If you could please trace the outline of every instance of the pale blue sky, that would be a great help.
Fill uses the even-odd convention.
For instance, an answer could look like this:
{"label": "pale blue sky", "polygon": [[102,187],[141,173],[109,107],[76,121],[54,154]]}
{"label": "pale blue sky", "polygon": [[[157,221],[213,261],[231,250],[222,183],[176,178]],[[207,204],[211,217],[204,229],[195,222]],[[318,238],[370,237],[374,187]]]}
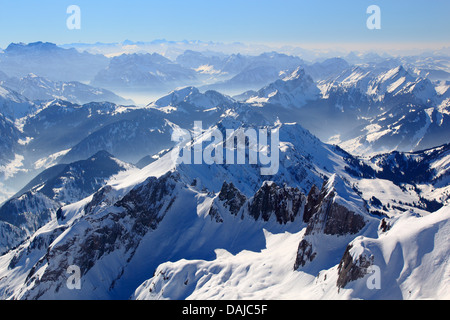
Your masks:
{"label": "pale blue sky", "polygon": [[[89,43],[102,42],[120,42],[127,39],[138,41],[150,41],[156,39],[179,40],[197,40],[221,42],[308,44],[341,43],[390,43],[394,44],[411,43],[419,44],[424,43],[450,44],[450,0],[273,0],[158,0],[106,0],[0,0],[0,47],[5,48],[10,42],[22,42],[47,41],[59,44],[79,42]],[[66,26],[67,7],[73,3],[81,8],[81,30],[68,30]],[[377,4],[381,9],[381,30],[370,30],[366,29],[367,6]]]}

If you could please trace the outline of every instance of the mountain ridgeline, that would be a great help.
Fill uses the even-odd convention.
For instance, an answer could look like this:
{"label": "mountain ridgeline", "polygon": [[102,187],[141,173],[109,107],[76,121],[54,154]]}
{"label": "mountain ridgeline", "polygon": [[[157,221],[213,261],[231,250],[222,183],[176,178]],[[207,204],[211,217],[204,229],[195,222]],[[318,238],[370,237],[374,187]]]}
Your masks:
{"label": "mountain ridgeline", "polygon": [[[450,199],[450,88],[443,61],[450,61],[447,57],[384,57],[351,53],[347,56],[308,61],[300,57],[270,51],[256,56],[187,50],[170,59],[158,53],[128,53],[108,57],[40,42],[29,44],[12,44],[0,54],[0,299],[410,299],[450,298],[448,283],[442,280],[448,275]],[[261,175],[264,163],[250,161],[250,138],[244,139],[245,163],[208,162],[190,163],[176,161],[180,133],[190,133],[186,144],[204,155],[211,150],[238,153],[239,144],[219,140],[215,134],[229,131],[268,132],[279,138],[273,145],[259,145],[256,152],[277,154],[277,170],[271,176]],[[163,95],[138,106],[117,94],[116,89],[130,97],[135,92]],[[75,265],[80,271],[80,290],[67,286],[68,270]],[[382,278],[382,286],[368,284],[377,274]],[[201,133],[193,126],[201,121]]]}

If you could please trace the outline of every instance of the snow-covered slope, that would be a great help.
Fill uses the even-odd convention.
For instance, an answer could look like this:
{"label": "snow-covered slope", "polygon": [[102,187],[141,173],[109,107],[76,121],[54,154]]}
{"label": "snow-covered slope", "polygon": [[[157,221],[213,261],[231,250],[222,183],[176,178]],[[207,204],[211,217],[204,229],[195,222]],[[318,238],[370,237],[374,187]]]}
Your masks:
{"label": "snow-covered slope", "polygon": [[0,220],[3,229],[2,250],[10,249],[22,241],[51,220],[58,216],[57,210],[62,206],[79,201],[90,195],[106,184],[109,179],[120,172],[129,170],[134,167],[114,158],[106,152],[99,152],[88,159],[65,165],[57,165],[42,172],[14,196],[4,203],[0,208]]}
{"label": "snow-covered slope", "polygon": [[[276,68],[298,62],[298,58],[272,53],[259,56],[197,54],[188,52],[178,60],[183,66],[158,55],[126,55],[116,58],[104,72],[122,80],[144,79],[151,74],[165,83],[184,78],[182,86],[143,108],[127,107],[105,102],[80,105],[60,100],[36,104],[20,118],[0,115],[0,129],[9,139],[2,138],[5,162],[0,168],[8,179],[0,181],[1,192],[11,196],[12,179],[21,191],[0,207],[0,297],[4,299],[108,299],[290,298],[339,299],[362,298],[436,298],[449,296],[448,282],[437,280],[448,276],[448,263],[449,147],[448,143],[422,151],[408,153],[395,151],[370,157],[357,157],[336,146],[324,143],[298,123],[304,122],[324,135],[337,130],[336,143],[353,140],[352,145],[373,148],[388,145],[387,150],[420,148],[447,138],[448,106],[447,89],[444,83],[432,83],[399,66],[401,59],[387,59],[375,55],[363,58],[377,61],[358,68],[349,67],[339,58],[308,66],[319,83],[295,65],[295,71],[238,101],[216,91],[201,92],[189,82],[239,74],[249,81],[246,72],[271,65]],[[200,164],[176,163],[173,154],[182,146],[171,140],[175,133],[191,135],[184,145],[202,151]],[[227,129],[247,132],[245,165],[226,162],[226,154],[237,151],[235,143],[225,140]],[[260,146],[256,164],[249,164],[252,135],[268,129],[270,146]],[[81,290],[72,290],[67,285],[69,265],[81,268]],[[208,162],[205,157],[213,153],[218,159],[222,153],[223,164]],[[261,164],[264,151],[270,151],[271,164]],[[195,121],[202,121],[203,131],[194,130]],[[140,163],[135,168],[117,159]],[[270,165],[276,169],[270,175],[264,174]],[[194,155],[185,149],[182,156]],[[8,90],[8,101],[15,99]]]}
{"label": "snow-covered slope", "polygon": [[10,76],[19,78],[24,77],[31,73],[47,78],[53,81],[90,81],[98,71],[104,68],[108,65],[109,59],[102,55],[96,55],[85,52],[81,53],[74,48],[66,49],[60,47],[52,43],[36,42],[27,44],[21,43],[11,43],[0,55],[0,69]]}
{"label": "snow-covered slope", "polygon": [[218,92],[210,90],[202,93],[196,87],[186,87],[184,88],[178,89],[171,92],[167,95],[149,104],[148,107],[156,108],[167,113],[171,113],[175,111],[183,111],[184,113],[188,113],[194,111],[193,109],[213,109],[219,107],[231,107],[235,102],[230,98]]}
{"label": "snow-covered slope", "polygon": [[105,151],[100,151],[95,154],[86,160],[82,160],[66,165],[62,164],[49,168],[41,173],[22,189],[17,193],[20,195],[29,191],[37,191],[58,202],[62,205],[76,202],[92,194],[105,184],[110,177],[117,174],[122,171],[131,170],[133,166],[116,159],[110,154]]}
{"label": "snow-covered slope", "polygon": [[[324,98],[339,94],[344,95],[349,94],[353,96],[357,94],[362,94],[367,97],[370,101],[379,105],[378,109],[382,111],[400,103],[426,103],[430,101],[435,101],[437,96],[436,89],[429,79],[417,77],[409,73],[402,65],[385,71],[368,67],[363,67],[357,66],[346,70],[336,77],[320,82],[319,87],[320,87]],[[366,106],[360,106],[365,112]]]}
{"label": "snow-covered slope", "polygon": [[302,106],[308,101],[315,100],[320,97],[320,92],[311,77],[305,73],[303,69],[297,68],[296,70],[282,80],[278,80],[272,83],[258,91],[256,96],[250,98],[245,102],[252,104],[274,104],[289,107],[296,107],[298,108]]}
{"label": "snow-covered slope", "polygon": [[[11,273],[19,272],[26,283],[21,289],[13,290],[16,298],[56,297],[63,292],[66,297],[128,297],[157,265],[167,260],[193,257],[212,258],[216,248],[223,247],[238,252],[245,248],[257,249],[262,247],[263,234],[262,227],[272,225],[274,230],[299,227],[293,222],[301,220],[301,213],[289,210],[295,202],[300,211],[298,202],[307,197],[301,195],[302,190],[308,190],[312,184],[321,184],[325,172],[323,166],[340,168],[344,171],[338,154],[297,125],[278,126],[282,143],[280,147],[281,168],[273,180],[280,186],[287,182],[294,187],[300,187],[296,190],[286,187],[272,189],[275,185],[265,184],[258,166],[247,165],[233,166],[219,165],[173,165],[170,153],[139,171],[132,172],[119,178],[84,200],[64,207],[52,221],[22,245],[0,259],[9,259],[18,254],[15,265],[20,266],[28,257],[35,268],[23,272],[15,268],[3,270],[2,288],[10,285]],[[232,182],[249,201],[244,214],[246,223],[252,229],[236,227],[241,215],[223,214],[225,224],[221,224],[219,217],[211,208],[217,193],[221,191],[225,180]],[[51,246],[48,264],[36,254],[34,259],[25,252],[38,236],[46,237],[40,233],[53,234],[57,229],[66,230]],[[78,263],[83,270],[83,292],[69,292],[64,287],[64,279],[55,275],[62,274],[67,263]],[[278,195],[282,201],[286,192],[292,195],[291,200],[287,199],[285,214],[275,206],[272,214],[261,203],[268,195]],[[234,127],[241,122],[232,119],[222,122],[223,126]],[[99,284],[96,272],[102,272],[107,279],[103,286]],[[40,285],[34,286],[36,277],[40,278]],[[67,257],[67,246],[69,242],[71,249]],[[137,273],[130,271],[135,268],[142,270]],[[86,246],[90,247],[83,250],[76,249]],[[153,249],[157,242],[159,250]],[[258,184],[262,187],[258,193]],[[106,265],[109,272],[104,272]],[[60,292],[53,291],[58,287]]]}
{"label": "snow-covered slope", "polygon": [[196,74],[194,70],[185,68],[156,53],[151,54],[126,54],[112,58],[108,67],[98,72],[93,81],[93,85],[113,89],[145,90],[149,91],[160,90],[170,90],[178,86],[186,85],[186,82],[196,82]]}
{"label": "snow-covered slope", "polygon": [[[230,280],[224,287],[251,273],[253,259],[259,260],[268,258],[267,251],[273,257],[257,273],[263,272],[268,291],[277,281],[280,289],[292,280],[312,286],[315,296],[299,288],[291,292],[285,287],[286,297],[348,297],[349,292],[344,285],[338,293],[338,266],[349,243],[362,235],[373,238],[378,238],[381,216],[371,214],[374,205],[364,200],[374,194],[366,191],[377,186],[378,179],[362,179],[348,173],[360,167],[348,161],[346,153],[337,148],[325,145],[297,124],[278,123],[268,127],[279,132],[280,167],[277,173],[269,178],[261,176],[259,165],[194,165],[174,163],[170,152],[141,170],[135,170],[122,174],[90,196],[78,202],[63,207],[54,218],[19,246],[0,258],[0,290],[2,297],[23,299],[50,298],[165,298],[207,297],[204,292],[209,292],[212,297],[254,297],[267,291],[261,284],[247,291],[234,283],[235,290],[206,291],[214,277],[208,270],[215,270],[222,275],[220,264],[225,268]],[[227,116],[192,142],[197,145],[214,129],[249,127],[252,121],[241,122],[240,117],[249,116],[257,129],[255,110]],[[81,270],[81,290],[69,290],[65,285],[67,268],[75,263]],[[389,223],[394,225],[400,212],[392,207]],[[324,273],[330,291],[324,293],[320,290]],[[392,186],[407,200],[413,198],[396,185]],[[275,249],[271,243],[284,243],[283,249]],[[248,263],[237,266],[243,257]],[[179,261],[172,264],[164,264],[168,261]]]}
{"label": "snow-covered slope", "polygon": [[132,100],[127,100],[118,96],[112,92],[104,89],[92,87],[88,85],[75,81],[68,82],[56,81],[52,81],[42,77],[39,77],[33,74],[30,74],[19,79],[17,78],[10,78],[6,81],[2,81],[3,86],[10,88],[14,90],[30,100],[40,100],[44,101],[57,99],[64,100],[74,103],[81,104],[92,102],[102,102],[106,101],[118,104],[133,104]]}
{"label": "snow-covered slope", "polygon": [[[216,258],[210,261],[200,260],[181,260],[160,265],[152,278],[146,281],[137,289],[131,298],[140,299],[265,299],[273,300],[284,299],[424,299],[448,299],[450,295],[449,286],[449,251],[448,240],[450,211],[447,206],[439,211],[425,217],[406,215],[387,232],[377,238],[359,237],[352,241],[339,263],[330,266],[316,274],[301,269],[293,270],[292,266],[296,258],[295,252],[304,232],[292,233],[287,232],[275,234],[268,231],[264,233],[266,245],[262,251],[243,251],[235,255],[223,249],[216,249]],[[380,290],[368,285],[376,281],[369,278],[374,270],[380,270]],[[332,240],[323,237],[321,242]],[[339,289],[337,283],[345,285]],[[363,261],[368,261],[373,264],[364,264]]]}
{"label": "snow-covered slope", "polygon": [[346,118],[353,118],[355,124],[348,123],[337,131],[335,136],[329,138],[350,152],[358,154],[366,154],[396,150],[401,151],[408,151],[425,149],[446,143],[450,137],[447,120],[448,114],[448,102],[445,97],[445,88],[434,85],[429,79],[417,77],[405,70],[401,65],[392,69],[380,72],[376,69],[356,67],[348,70],[332,81],[326,81],[319,84],[324,99],[346,114]]}
{"label": "snow-covered slope", "polygon": [[354,129],[339,137],[341,146],[348,151],[355,154],[367,154],[379,152],[384,152],[396,150],[401,151],[416,151],[434,147],[448,142],[450,138],[449,102],[448,99],[438,104],[400,104],[395,107],[388,110],[375,117],[371,118],[365,126]]}
{"label": "snow-covered slope", "polygon": [[13,120],[23,117],[34,110],[35,108],[34,104],[25,97],[17,92],[10,89],[1,85],[0,86],[0,113],[5,116]]}
{"label": "snow-covered slope", "polygon": [[[449,262],[450,250],[449,244],[450,220],[450,208],[447,206],[427,216],[419,217],[415,215],[405,214],[386,232],[375,238],[364,236],[356,239],[350,243],[338,269],[338,279],[347,289],[344,293],[349,298],[376,299],[430,299],[445,300],[450,298],[449,282],[450,266]],[[379,290],[367,290],[367,283],[371,281],[367,276],[376,270],[379,283]]]}

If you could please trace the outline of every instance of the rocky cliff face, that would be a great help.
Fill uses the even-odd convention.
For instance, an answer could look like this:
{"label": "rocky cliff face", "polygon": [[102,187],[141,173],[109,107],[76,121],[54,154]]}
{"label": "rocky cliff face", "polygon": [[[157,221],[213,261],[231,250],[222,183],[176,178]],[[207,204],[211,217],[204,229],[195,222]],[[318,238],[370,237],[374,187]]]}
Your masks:
{"label": "rocky cliff face", "polygon": [[29,235],[33,233],[50,220],[51,218],[56,212],[60,206],[59,204],[46,196],[38,192],[29,191],[19,197],[10,199],[0,209],[0,221],[9,223],[25,231]]}
{"label": "rocky cliff face", "polygon": [[[79,233],[75,232],[71,233],[69,228],[68,233],[64,239],[49,247],[47,252],[33,267],[27,276],[25,285],[29,288],[25,298],[30,299],[36,299],[46,293],[46,286],[42,284],[46,282],[53,284],[56,294],[64,285],[65,273],[70,264],[79,266],[83,276],[105,257],[114,252],[119,254],[118,258],[124,265],[132,258],[143,236],[148,232],[155,229],[169,209],[175,198],[173,191],[176,185],[176,178],[170,172],[159,178],[151,177],[130,191],[112,206],[105,206],[103,211],[96,211],[94,216],[91,209],[83,219],[82,225],[77,227],[84,229]],[[100,200],[101,196],[108,196],[108,188],[103,188],[92,198],[95,203],[85,206],[85,211],[101,203],[106,204],[109,200],[104,202]],[[112,288],[116,279],[120,278],[120,272],[109,282]],[[72,249],[76,247],[76,252]]]}
{"label": "rocky cliff face", "polygon": [[300,267],[303,267],[309,261],[313,261],[317,253],[313,251],[313,248],[311,243],[304,239],[302,239],[299,244],[297,251],[297,254],[296,259],[294,265],[294,270],[296,270]]}
{"label": "rocky cliff face", "polygon": [[338,196],[335,185],[338,183],[343,183],[335,176],[329,179],[331,180],[324,183],[319,193],[317,187],[313,186],[307,198],[308,201],[305,209],[305,213],[303,217],[304,221],[308,223],[306,233],[306,235],[317,233],[321,233],[329,235],[337,235],[354,234],[361,230],[365,224],[363,216],[353,211],[338,201]]}
{"label": "rocky cliff face", "polygon": [[267,221],[273,216],[275,217],[277,222],[281,224],[285,224],[289,222],[293,222],[295,218],[302,214],[306,201],[306,197],[299,189],[285,186],[281,187],[272,182],[265,182],[249,202],[247,207],[248,213],[251,216],[256,220],[260,219]]}
{"label": "rocky cliff face", "polygon": [[362,216],[351,211],[343,205],[339,204],[334,201],[334,193],[332,193],[324,198],[316,208],[316,211],[309,221],[306,233],[308,235],[317,232],[322,232],[329,235],[336,235],[355,234],[363,228],[365,224],[364,220]]}
{"label": "rocky cliff face", "polygon": [[219,206],[221,206],[232,215],[236,216],[241,212],[242,216],[247,216],[251,217],[255,220],[269,221],[273,217],[280,224],[285,224],[289,222],[293,222],[295,218],[302,215],[306,201],[306,197],[299,189],[286,186],[281,187],[272,182],[264,182],[260,189],[256,192],[254,196],[248,199],[231,183],[224,182],[217,199],[220,204],[214,203],[211,207],[209,213],[217,222],[224,222],[219,213]]}
{"label": "rocky cliff face", "polygon": [[365,207],[360,208],[352,206],[348,207],[345,201],[338,193],[337,188],[344,194],[350,192],[341,179],[334,175],[324,183],[320,192],[316,185],[312,187],[308,195],[303,217],[303,221],[307,223],[304,238],[300,241],[294,266],[295,270],[309,262],[313,261],[316,256],[314,245],[314,239],[322,235],[333,236],[343,236],[356,234],[363,229],[366,224],[363,214],[368,211],[356,212]]}
{"label": "rocky cliff face", "polygon": [[219,194],[219,200],[223,202],[224,207],[229,209],[230,213],[234,215],[237,215],[244,203],[247,199],[232,183],[227,184],[225,181]]}
{"label": "rocky cliff face", "polygon": [[336,284],[338,288],[344,288],[349,282],[354,281],[365,276],[368,272],[368,268],[373,264],[373,255],[369,258],[363,255],[354,258],[350,252],[353,247],[350,243],[347,247],[345,252],[338,267],[338,279]]}

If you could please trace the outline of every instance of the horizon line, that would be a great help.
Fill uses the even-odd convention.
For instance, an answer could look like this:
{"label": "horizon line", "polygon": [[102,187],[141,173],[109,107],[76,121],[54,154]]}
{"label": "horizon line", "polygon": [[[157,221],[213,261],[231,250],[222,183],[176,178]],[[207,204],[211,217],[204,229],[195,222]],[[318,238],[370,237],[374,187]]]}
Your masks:
{"label": "horizon line", "polygon": [[54,44],[59,47],[72,47],[76,49],[77,46],[81,46],[92,47],[106,45],[112,46],[147,45],[159,45],[164,44],[169,45],[191,45],[200,44],[205,45],[198,50],[203,51],[209,46],[223,46],[227,47],[238,46],[242,46],[250,49],[260,47],[259,49],[284,50],[288,49],[293,50],[306,50],[319,53],[334,51],[340,52],[384,52],[384,53],[404,51],[421,51],[421,53],[431,51],[439,51],[449,49],[448,56],[450,53],[450,42],[404,42],[402,43],[394,42],[306,42],[302,43],[298,42],[256,42],[232,41],[228,42],[224,41],[204,40],[168,40],[164,38],[163,39],[143,40],[135,40],[125,39],[120,41],[110,42],[104,42],[100,41],[92,42],[81,42],[61,43],[50,41],[39,40],[30,42],[11,42],[5,47],[0,47],[0,50],[6,50],[11,44],[22,44],[27,45],[35,43],[49,43]]}

